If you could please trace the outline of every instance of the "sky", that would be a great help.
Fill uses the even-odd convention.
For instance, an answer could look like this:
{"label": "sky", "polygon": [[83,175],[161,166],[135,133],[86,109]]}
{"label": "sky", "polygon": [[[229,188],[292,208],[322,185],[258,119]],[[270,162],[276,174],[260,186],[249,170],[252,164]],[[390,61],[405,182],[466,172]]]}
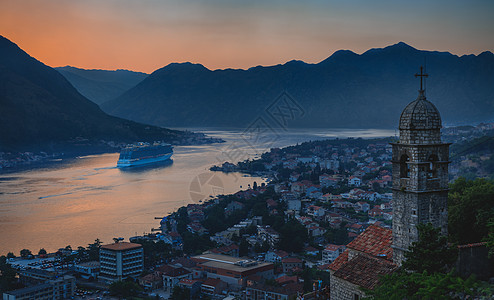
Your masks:
{"label": "sky", "polygon": [[380,48],[402,41],[418,49],[446,51],[459,55],[494,51],[494,0],[439,0],[433,1],[417,0],[413,1],[395,0],[343,0],[339,1],[323,0],[80,0],[0,0],[0,34],[12,41],[32,56],[52,67],[69,65],[87,69],[126,69],[149,73],[170,63],[188,61],[202,64],[210,69],[247,68],[259,65],[274,65],[296,59],[311,63],[322,61],[337,50],[345,49],[360,53],[372,48]]}

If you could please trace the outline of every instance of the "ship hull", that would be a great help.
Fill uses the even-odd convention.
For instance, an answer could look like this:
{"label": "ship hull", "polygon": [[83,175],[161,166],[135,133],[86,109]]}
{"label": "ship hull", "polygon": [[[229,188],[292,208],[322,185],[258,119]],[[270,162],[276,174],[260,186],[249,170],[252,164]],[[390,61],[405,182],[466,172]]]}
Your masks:
{"label": "ship hull", "polygon": [[119,168],[123,168],[135,166],[139,166],[151,164],[154,164],[170,160],[172,153],[168,153],[157,157],[146,158],[126,159],[119,159],[117,163],[117,167]]}

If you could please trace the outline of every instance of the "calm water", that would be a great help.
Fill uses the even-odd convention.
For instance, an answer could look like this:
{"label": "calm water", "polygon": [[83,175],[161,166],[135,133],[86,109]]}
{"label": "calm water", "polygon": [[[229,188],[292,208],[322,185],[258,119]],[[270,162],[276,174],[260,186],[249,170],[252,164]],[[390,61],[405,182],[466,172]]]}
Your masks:
{"label": "calm water", "polygon": [[233,193],[255,182],[261,183],[263,179],[243,176],[239,174],[226,174],[208,171],[210,166],[227,161],[237,161],[256,157],[270,147],[281,147],[305,141],[337,137],[376,137],[393,135],[395,131],[385,130],[318,130],[288,131],[278,130],[250,135],[234,130],[227,131],[203,130],[206,134],[223,138],[227,143],[201,146],[179,146],[174,148],[173,162],[162,166],[124,170],[114,168],[119,154],[105,154],[85,157],[54,163],[47,167],[4,174],[0,173],[0,255],[12,250],[17,256],[21,249],[26,248],[36,253],[41,248],[52,251],[70,244],[73,248],[84,246],[98,238],[105,242],[111,242],[113,237],[129,237],[146,232],[159,227],[159,221],[153,217],[161,217],[189,203],[196,203],[212,195]]}

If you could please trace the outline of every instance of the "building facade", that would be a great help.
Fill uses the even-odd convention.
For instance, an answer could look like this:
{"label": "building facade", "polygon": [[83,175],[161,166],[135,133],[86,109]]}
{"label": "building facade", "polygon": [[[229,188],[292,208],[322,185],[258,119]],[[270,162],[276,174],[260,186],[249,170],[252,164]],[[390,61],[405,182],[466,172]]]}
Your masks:
{"label": "building facade", "polygon": [[[448,183],[449,143],[442,143],[440,130],[442,126],[440,114],[435,106],[427,100],[421,84],[418,98],[406,106],[401,115],[399,123],[399,142],[392,143],[393,207],[393,250],[395,263],[401,265],[404,258],[404,253],[412,243],[418,240],[418,232],[416,226],[420,223],[430,223],[435,227],[441,229],[441,233],[446,235],[448,218],[447,209]],[[426,77],[421,68],[421,74],[415,76]]]}
{"label": "building facade", "polygon": [[142,273],[144,265],[143,250],[142,245],[134,243],[122,242],[106,245],[102,245],[100,249],[100,273],[99,278],[103,281],[110,282],[119,281],[134,276],[138,276]]}

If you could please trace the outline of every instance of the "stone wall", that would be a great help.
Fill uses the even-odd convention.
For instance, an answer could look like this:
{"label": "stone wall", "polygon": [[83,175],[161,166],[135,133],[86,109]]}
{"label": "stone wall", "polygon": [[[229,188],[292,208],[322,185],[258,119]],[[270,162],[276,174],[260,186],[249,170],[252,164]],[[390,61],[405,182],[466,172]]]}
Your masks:
{"label": "stone wall", "polygon": [[333,275],[333,270],[330,277],[330,299],[345,300],[354,300],[357,294],[360,300],[365,297],[365,293],[356,285],[337,277]]}

